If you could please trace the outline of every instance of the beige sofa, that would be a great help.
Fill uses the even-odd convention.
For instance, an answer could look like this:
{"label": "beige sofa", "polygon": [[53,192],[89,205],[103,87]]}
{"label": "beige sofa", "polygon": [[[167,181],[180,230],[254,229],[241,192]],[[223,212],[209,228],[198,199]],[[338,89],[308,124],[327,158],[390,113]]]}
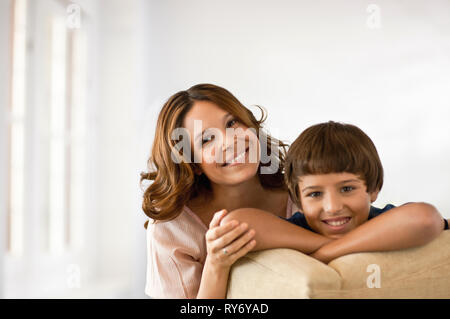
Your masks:
{"label": "beige sofa", "polygon": [[424,246],[398,251],[349,254],[336,259],[327,265],[297,251],[289,249],[274,249],[251,253],[237,261],[232,268],[228,288],[227,298],[450,298],[450,229],[442,233],[438,238]]}

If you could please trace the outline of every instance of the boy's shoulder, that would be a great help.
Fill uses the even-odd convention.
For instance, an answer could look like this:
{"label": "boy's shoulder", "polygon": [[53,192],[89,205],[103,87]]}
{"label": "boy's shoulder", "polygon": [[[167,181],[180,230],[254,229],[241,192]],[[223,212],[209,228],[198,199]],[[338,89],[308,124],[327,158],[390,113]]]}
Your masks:
{"label": "boy's shoulder", "polygon": [[313,231],[311,227],[308,224],[304,215],[304,214],[299,211],[295,213],[289,218],[285,219],[286,220],[298,226],[302,227],[311,231]]}
{"label": "boy's shoulder", "polygon": [[372,206],[370,208],[368,220],[369,220],[391,209],[397,207],[391,204],[386,204],[384,208],[379,208]]}

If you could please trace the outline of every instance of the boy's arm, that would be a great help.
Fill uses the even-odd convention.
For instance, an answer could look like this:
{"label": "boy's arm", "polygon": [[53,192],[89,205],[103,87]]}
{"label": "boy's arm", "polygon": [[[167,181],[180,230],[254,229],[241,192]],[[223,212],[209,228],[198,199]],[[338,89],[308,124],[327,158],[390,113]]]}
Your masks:
{"label": "boy's arm", "polygon": [[293,224],[271,213],[259,209],[249,208],[241,208],[230,212],[222,219],[221,224],[236,220],[242,223],[248,223],[248,229],[255,229],[255,234],[254,239],[256,240],[256,244],[252,251],[277,248],[289,248],[297,250],[306,254],[312,253],[327,243],[333,240]]}
{"label": "boy's arm", "polygon": [[334,259],[347,254],[361,252],[383,251],[398,250],[426,244],[438,236],[444,228],[444,220],[434,206],[424,203],[409,203],[390,210],[366,222],[340,238],[333,241],[323,246],[310,256],[327,263]]}

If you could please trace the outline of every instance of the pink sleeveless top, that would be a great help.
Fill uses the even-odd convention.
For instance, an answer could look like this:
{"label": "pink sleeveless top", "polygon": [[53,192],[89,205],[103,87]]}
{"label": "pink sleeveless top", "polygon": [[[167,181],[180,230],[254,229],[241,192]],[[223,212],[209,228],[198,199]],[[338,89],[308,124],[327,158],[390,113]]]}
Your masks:
{"label": "pink sleeveless top", "polygon": [[[149,222],[147,230],[147,279],[145,293],[152,298],[196,298],[200,283],[203,267],[207,253],[206,248],[205,235],[208,228],[195,213],[185,205],[182,213],[177,217],[171,221],[153,224]],[[299,210],[288,195],[286,217],[289,218],[294,213]]]}

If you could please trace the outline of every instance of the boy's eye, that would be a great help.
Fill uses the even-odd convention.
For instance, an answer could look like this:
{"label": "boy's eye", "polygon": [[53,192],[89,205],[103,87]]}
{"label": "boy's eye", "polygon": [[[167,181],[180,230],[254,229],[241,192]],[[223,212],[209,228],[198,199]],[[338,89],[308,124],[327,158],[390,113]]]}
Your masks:
{"label": "boy's eye", "polygon": [[311,197],[313,198],[317,197],[321,195],[321,192],[315,191],[317,192],[312,192],[307,195],[307,197]]}
{"label": "boy's eye", "polygon": [[351,186],[345,186],[342,188],[342,192],[349,192],[353,190],[354,188]]}

